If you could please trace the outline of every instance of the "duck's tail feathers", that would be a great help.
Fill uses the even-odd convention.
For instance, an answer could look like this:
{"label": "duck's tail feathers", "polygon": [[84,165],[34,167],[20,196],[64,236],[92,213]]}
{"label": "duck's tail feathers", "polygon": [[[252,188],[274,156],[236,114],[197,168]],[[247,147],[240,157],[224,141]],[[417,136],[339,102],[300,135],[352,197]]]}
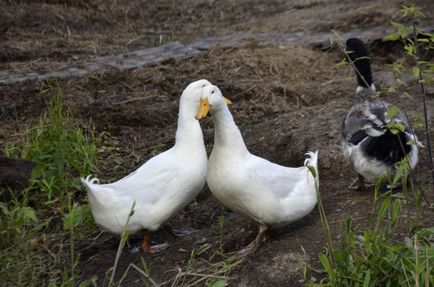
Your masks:
{"label": "duck's tail feathers", "polygon": [[[307,158],[305,160],[304,165],[308,167],[309,168],[311,173],[314,175],[315,179],[317,182],[317,184],[319,180],[318,163],[318,150],[314,152],[310,151],[306,153]],[[312,172],[312,167],[315,170],[313,171]]]}
{"label": "duck's tail feathers", "polygon": [[88,191],[92,192],[93,188],[94,190],[95,185],[98,185],[99,183],[99,179],[95,177],[92,176],[94,175],[89,175],[85,178],[80,178],[80,179],[82,183],[88,190]]}
{"label": "duck's tail feathers", "polygon": [[88,191],[89,197],[90,202],[93,203],[94,202],[93,198],[94,199],[100,203],[104,203],[106,200],[104,198],[103,194],[107,192],[107,188],[104,187],[99,184],[99,179],[95,177],[92,176],[94,175],[90,175],[85,178],[81,178],[81,181]]}

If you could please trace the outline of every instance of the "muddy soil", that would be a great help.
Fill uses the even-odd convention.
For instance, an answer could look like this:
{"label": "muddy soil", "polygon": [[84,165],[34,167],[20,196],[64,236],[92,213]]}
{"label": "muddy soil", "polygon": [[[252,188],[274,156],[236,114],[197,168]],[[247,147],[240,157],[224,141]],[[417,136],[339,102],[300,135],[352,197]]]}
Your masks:
{"label": "muddy soil", "polygon": [[[114,180],[132,171],[148,159],[173,145],[180,92],[190,82],[204,77],[219,86],[225,95],[233,101],[231,109],[250,152],[283,165],[296,166],[303,164],[305,151],[319,149],[320,187],[333,238],[338,241],[342,220],[349,217],[360,227],[366,226],[374,194],[351,191],[347,188],[355,176],[342,156],[340,149],[341,135],[339,130],[342,119],[352,104],[355,79],[350,67],[334,67],[344,57],[337,47],[323,50],[308,44],[268,46],[250,44],[237,47],[215,47],[192,59],[166,61],[156,66],[121,71],[107,70],[92,73],[84,77],[61,80],[65,103],[84,124],[91,119],[99,132],[108,131],[122,161],[113,166],[102,164],[98,177],[105,181]],[[239,32],[278,33],[364,30],[379,26],[390,27],[390,21],[400,19],[399,9],[403,1],[318,1],[278,1],[245,0],[203,1],[193,0],[175,1],[87,1],[43,0],[39,1],[3,1],[0,10],[0,69],[4,71],[25,72],[42,72],[69,66],[77,66],[97,56],[116,54],[140,48],[156,46],[176,40],[186,44],[206,36],[229,35]],[[225,214],[223,246],[225,252],[236,251],[250,242],[257,233],[257,225],[224,208],[205,187],[195,202],[170,221],[175,227],[194,230],[190,236],[175,238],[162,229],[155,234],[155,243],[169,243],[169,247],[157,255],[134,253],[126,247],[120,261],[120,277],[131,263],[141,265],[141,256],[145,259],[155,282],[168,282],[187,266],[193,249],[210,248],[198,257],[207,260],[220,246],[219,215]],[[230,286],[301,286],[305,283],[301,271],[305,265],[319,268],[318,253],[325,249],[326,243],[318,212],[314,210],[309,216],[287,227],[272,231],[263,245],[255,254],[231,272]],[[13,140],[44,111],[47,99],[39,93],[41,82],[28,81],[18,84],[0,85],[0,145]],[[106,233],[80,240],[76,246],[81,254],[78,266],[81,281],[94,280],[101,285],[114,260],[118,243],[118,237]],[[387,64],[397,61],[406,62],[401,45],[390,45],[376,38],[366,40],[372,48],[374,78],[379,89],[397,85]],[[405,109],[411,120],[417,120],[422,110],[417,85],[408,79],[399,87],[414,97],[388,94],[383,98]],[[208,151],[212,151],[213,135],[212,123],[209,118],[202,123]],[[123,286],[143,286],[142,277],[138,272],[130,271],[124,281]],[[428,179],[426,166],[420,165],[416,172],[420,186],[427,186]],[[434,11],[434,1],[415,1],[425,11]],[[434,119],[434,97],[429,97],[430,121]],[[433,212],[428,210],[425,217],[427,225],[433,226]],[[139,243],[142,235],[138,234],[130,240],[131,247]],[[434,13],[427,13],[424,23],[433,24]],[[416,126],[416,133],[423,139],[421,127]],[[311,273],[310,277],[322,278],[322,274]],[[79,198],[85,199],[84,189]]]}

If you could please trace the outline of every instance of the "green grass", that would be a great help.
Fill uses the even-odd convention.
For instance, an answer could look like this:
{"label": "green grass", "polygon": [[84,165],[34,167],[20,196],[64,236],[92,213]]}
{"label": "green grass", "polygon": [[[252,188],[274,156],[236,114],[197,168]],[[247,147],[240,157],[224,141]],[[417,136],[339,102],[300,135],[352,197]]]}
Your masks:
{"label": "green grass", "polygon": [[94,172],[95,168],[94,164],[97,158],[97,139],[93,128],[90,127],[85,130],[78,126],[71,112],[64,109],[62,102],[62,92],[58,83],[53,81],[43,86],[41,93],[46,94],[50,97],[47,112],[41,116],[38,123],[33,127],[24,133],[22,139],[17,143],[12,143],[5,146],[5,154],[12,157],[27,159],[35,162],[37,165],[33,172],[30,189],[36,189],[41,191],[41,199],[50,202],[54,200],[59,200],[63,203],[66,203],[67,195],[78,190],[80,185],[79,176],[83,176]]}
{"label": "green grass", "polygon": [[0,282],[7,286],[76,286],[75,267],[79,256],[74,250],[74,243],[77,237],[81,237],[92,230],[94,225],[89,205],[75,202],[81,189],[79,178],[95,171],[93,163],[97,162],[99,140],[91,126],[83,128],[70,111],[63,109],[62,94],[58,81],[52,81],[43,85],[40,93],[49,98],[47,110],[31,128],[27,130],[14,142],[9,142],[4,149],[5,154],[10,157],[27,159],[36,163],[31,179],[25,189],[14,194],[12,202],[0,202]]}
{"label": "green grass", "polygon": [[350,218],[345,220],[340,236],[340,247],[320,254],[319,259],[327,276],[318,284],[312,283],[307,286],[359,286],[363,287],[374,286],[434,286],[434,244],[432,240],[434,236],[434,228],[421,229],[402,239],[398,237],[396,231],[399,224],[408,224],[400,218],[403,201],[399,196],[394,196],[389,192],[381,196],[384,197],[376,203],[375,220],[363,232],[354,226]]}

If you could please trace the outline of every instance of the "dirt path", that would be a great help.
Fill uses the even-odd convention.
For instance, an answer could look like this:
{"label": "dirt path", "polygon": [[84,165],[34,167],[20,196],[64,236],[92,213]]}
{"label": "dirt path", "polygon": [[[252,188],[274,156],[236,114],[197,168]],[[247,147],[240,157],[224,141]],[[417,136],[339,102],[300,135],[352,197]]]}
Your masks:
{"label": "dirt path", "polygon": [[[176,42],[157,47],[136,50],[131,52],[110,56],[99,56],[94,59],[79,63],[77,67],[71,67],[66,64],[62,65],[67,67],[57,71],[43,72],[36,71],[24,73],[18,73],[11,71],[0,71],[0,84],[12,84],[32,80],[42,81],[52,78],[60,78],[58,79],[87,76],[90,73],[110,69],[118,70],[135,69],[158,64],[171,59],[178,60],[194,57],[216,47],[233,48],[251,44],[262,45],[309,45],[317,47],[328,47],[331,40],[337,37],[332,33],[316,33],[312,34],[301,32],[288,34],[268,33],[244,33],[230,35],[209,37],[200,39],[190,44],[186,45]],[[396,29],[389,27],[375,27],[367,29],[354,29],[338,35],[344,39],[353,35],[357,35],[369,42],[380,39],[386,35],[393,33]],[[421,27],[422,30],[427,32],[434,31],[434,26]]]}

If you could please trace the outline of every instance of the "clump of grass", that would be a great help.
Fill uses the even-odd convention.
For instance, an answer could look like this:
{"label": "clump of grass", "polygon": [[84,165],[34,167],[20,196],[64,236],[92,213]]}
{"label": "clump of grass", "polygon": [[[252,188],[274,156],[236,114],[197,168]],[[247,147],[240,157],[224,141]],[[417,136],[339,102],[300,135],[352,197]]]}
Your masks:
{"label": "clump of grass", "polygon": [[400,212],[402,208],[402,202],[400,198],[392,195],[390,191],[382,195],[382,200],[378,200],[375,222],[364,231],[360,231],[354,226],[350,218],[345,220],[341,234],[341,246],[336,249],[329,251],[330,257],[327,257],[324,253],[320,255],[320,261],[327,275],[319,284],[309,284],[309,286],[433,286],[434,282],[433,274],[434,270],[434,244],[432,240],[434,233],[434,228],[418,230],[413,236],[406,237],[402,240],[398,240],[394,234],[400,220]]}
{"label": "clump of grass", "polygon": [[47,112],[41,116],[38,123],[33,127],[24,133],[19,143],[9,144],[5,147],[5,152],[8,156],[17,157],[34,161],[37,165],[33,172],[30,189],[40,190],[45,198],[41,199],[49,202],[58,199],[66,203],[67,195],[78,190],[79,184],[79,176],[91,173],[95,170],[94,164],[97,159],[97,138],[92,127],[86,130],[79,127],[71,112],[64,109],[62,102],[62,92],[58,81],[50,81],[42,87],[41,94],[48,94],[50,98]]}
{"label": "clump of grass", "polygon": [[[97,160],[99,140],[92,127],[86,129],[82,128],[71,112],[65,109],[62,102],[62,92],[58,81],[49,81],[42,86],[41,93],[49,97],[48,109],[31,128],[23,132],[21,137],[13,143],[8,143],[4,149],[5,155],[31,160],[37,164],[29,184],[22,192],[17,193],[10,202],[0,204],[0,282],[12,286],[77,286],[75,270],[79,255],[74,250],[75,238],[85,231],[90,231],[94,225],[89,206],[75,202],[80,188],[79,176],[94,172],[94,164]],[[70,262],[65,261],[69,255]]]}

